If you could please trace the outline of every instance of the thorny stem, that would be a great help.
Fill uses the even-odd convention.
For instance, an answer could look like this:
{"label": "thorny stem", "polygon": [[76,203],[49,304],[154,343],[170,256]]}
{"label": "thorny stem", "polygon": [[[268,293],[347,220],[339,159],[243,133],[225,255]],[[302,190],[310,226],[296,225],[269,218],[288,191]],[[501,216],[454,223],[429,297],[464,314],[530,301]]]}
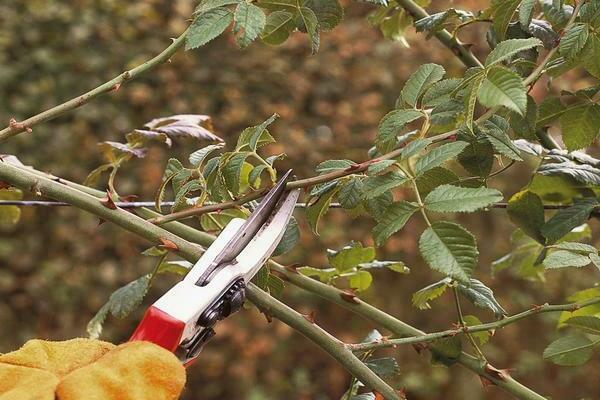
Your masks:
{"label": "thorny stem", "polygon": [[[279,274],[292,284],[300,288],[339,305],[363,317],[401,337],[427,337],[424,332],[343,291],[300,274],[274,261],[268,261],[270,270]],[[511,376],[500,377],[490,374],[479,360],[463,352],[457,362],[473,372],[483,377],[521,400],[545,400],[545,398],[515,380]],[[183,240],[203,246],[208,246],[215,240],[214,236],[192,228],[179,222],[170,222],[164,224],[161,228],[177,236],[177,245],[181,248],[179,240]],[[50,179],[65,188],[76,189],[76,191],[86,193],[97,198],[105,196],[103,192],[28,168],[23,168],[24,171],[33,174],[38,177]],[[156,217],[158,213],[147,208],[142,208],[135,211],[145,218]],[[4,168],[6,163],[0,163],[0,179],[10,182],[2,176],[7,175]],[[201,250],[196,253],[196,259],[200,256]],[[34,181],[34,177],[28,177],[29,182]],[[15,177],[21,173],[15,171]],[[469,327],[474,332],[476,327]],[[587,304],[579,304],[580,308]],[[280,317],[273,313],[276,318]],[[489,330],[496,328],[485,328]],[[499,322],[512,318],[508,318]]]}
{"label": "thorny stem", "polygon": [[423,343],[429,342],[463,333],[492,332],[519,321],[526,318],[542,313],[557,312],[573,312],[584,307],[597,304],[600,304],[600,298],[594,298],[583,301],[558,305],[552,305],[546,304],[539,306],[533,306],[532,308],[497,321],[478,325],[468,326],[458,329],[452,329],[416,336],[378,341],[366,343],[360,343],[348,345],[352,350],[359,352],[382,348],[393,347],[400,345]]}
{"label": "thorny stem", "polygon": [[19,122],[12,120],[8,126],[0,131],[0,143],[22,132],[30,131],[33,126],[53,119],[67,112],[77,108],[89,102],[100,95],[110,92],[118,90],[122,84],[137,77],[142,74],[167,61],[185,42],[187,30],[178,37],[166,48],[160,53],[153,58],[143,63],[132,69],[123,72],[112,79],[89,91],[52,108]]}
{"label": "thorny stem", "polygon": [[[104,220],[109,221],[156,244],[161,244],[162,239],[168,239],[177,246],[176,254],[193,263],[199,259],[204,250],[201,246],[186,240],[133,214],[119,208],[111,209],[102,204],[97,197],[76,189],[72,186],[58,180],[50,179],[42,174],[4,162],[0,162],[0,180],[7,182],[25,191],[35,190],[45,196],[69,203],[83,210],[90,212]],[[384,395],[386,399],[401,399],[397,392],[387,384],[365,365],[343,344],[315,324],[310,323],[299,314],[278,300],[270,296],[251,283],[246,290],[247,297],[259,307],[266,310],[271,315],[297,330],[322,348],[366,385]],[[205,239],[210,236],[200,232],[199,238]],[[177,227],[174,231],[181,230],[186,232],[187,228]]]}

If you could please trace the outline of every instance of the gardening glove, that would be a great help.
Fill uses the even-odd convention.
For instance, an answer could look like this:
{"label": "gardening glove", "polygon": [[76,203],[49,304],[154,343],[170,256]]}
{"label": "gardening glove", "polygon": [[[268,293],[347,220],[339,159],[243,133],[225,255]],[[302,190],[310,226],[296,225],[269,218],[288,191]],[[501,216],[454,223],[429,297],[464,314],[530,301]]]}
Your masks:
{"label": "gardening glove", "polygon": [[139,341],[126,343],[118,346],[102,341],[86,339],[75,339],[66,341],[56,342],[40,340],[30,340],[21,349],[0,356],[0,400],[158,400],[172,400],[178,398],[186,381],[185,369],[174,355],[166,350],[152,343]]}

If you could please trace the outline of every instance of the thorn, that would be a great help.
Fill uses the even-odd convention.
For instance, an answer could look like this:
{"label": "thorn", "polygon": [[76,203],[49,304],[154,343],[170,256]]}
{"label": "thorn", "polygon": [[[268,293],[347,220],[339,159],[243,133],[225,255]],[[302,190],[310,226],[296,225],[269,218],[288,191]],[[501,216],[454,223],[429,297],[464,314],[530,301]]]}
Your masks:
{"label": "thorn", "polygon": [[413,349],[418,353],[416,354],[421,354],[423,351],[428,349],[428,345],[425,343],[417,343],[412,345]]}
{"label": "thorn", "polygon": [[101,218],[99,218],[98,221],[98,226],[100,226],[106,222],[107,221]]}
{"label": "thorn", "polygon": [[375,396],[375,400],[385,400],[383,396],[383,395],[378,392],[374,390],[373,393]]}
{"label": "thorn", "polygon": [[303,317],[305,319],[312,324],[316,324],[316,315],[315,311],[311,311],[307,314],[301,314]]}
{"label": "thorn", "polygon": [[9,183],[2,181],[0,181],[0,189],[7,189],[11,188],[11,185]]}
{"label": "thorn", "polygon": [[299,265],[298,263],[293,263],[295,264],[292,264],[284,266],[284,268],[288,271],[292,273],[298,273],[297,269]]}
{"label": "thorn", "polygon": [[112,199],[109,191],[107,189],[106,193],[106,197],[102,198],[99,200],[102,205],[109,209],[114,210],[118,208]]}
{"label": "thorn", "polygon": [[483,376],[479,376],[481,381],[482,386],[485,388],[485,387],[494,385],[494,383],[490,380]]}
{"label": "thorn", "polygon": [[492,376],[494,378],[502,381],[506,381],[510,376],[509,369],[498,369],[488,363],[487,362],[485,366],[484,367],[485,372]]}
{"label": "thorn", "polygon": [[36,180],[31,186],[29,190],[34,194],[37,196],[41,196],[42,194],[40,189],[40,185],[39,181]]}
{"label": "thorn", "polygon": [[339,294],[341,298],[347,302],[355,304],[360,304],[360,302],[354,292],[350,290],[342,290]]}
{"label": "thorn", "polygon": [[120,89],[121,83],[117,83],[111,87],[110,91],[112,92],[116,92]]}
{"label": "thorn", "polygon": [[123,79],[126,80],[131,79],[131,72],[128,70],[123,73]]}
{"label": "thorn", "polygon": [[177,245],[172,241],[168,239],[163,238],[159,238],[160,243],[162,244],[157,245],[157,247],[171,251],[178,251],[179,249]]}

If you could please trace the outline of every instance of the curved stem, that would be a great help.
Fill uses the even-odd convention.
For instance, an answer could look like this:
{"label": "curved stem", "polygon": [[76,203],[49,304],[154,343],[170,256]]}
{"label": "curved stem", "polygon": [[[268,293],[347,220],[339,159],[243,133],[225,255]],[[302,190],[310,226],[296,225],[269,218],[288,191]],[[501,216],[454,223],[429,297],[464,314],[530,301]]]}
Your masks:
{"label": "curved stem", "polygon": [[31,131],[31,128],[37,124],[53,119],[65,113],[81,106],[101,95],[110,92],[118,90],[122,84],[142,74],[167,61],[185,42],[187,30],[171,42],[173,43],[156,56],[132,69],[123,72],[112,79],[97,87],[81,95],[36,115],[19,122],[12,120],[8,126],[0,131],[0,143],[20,133]]}

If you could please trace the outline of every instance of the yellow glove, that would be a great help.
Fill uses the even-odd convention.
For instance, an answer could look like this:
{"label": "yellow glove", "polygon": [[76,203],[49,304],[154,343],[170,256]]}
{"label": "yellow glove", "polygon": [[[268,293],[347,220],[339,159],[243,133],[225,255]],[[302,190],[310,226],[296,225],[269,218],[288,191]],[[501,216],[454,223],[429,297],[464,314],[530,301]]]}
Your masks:
{"label": "yellow glove", "polygon": [[103,341],[84,339],[74,339],[61,342],[54,342],[39,340],[28,341],[21,349],[0,356],[0,400],[158,400],[173,400],[179,397],[186,380],[185,369],[174,355],[161,347],[148,342],[130,342],[117,346]]}

